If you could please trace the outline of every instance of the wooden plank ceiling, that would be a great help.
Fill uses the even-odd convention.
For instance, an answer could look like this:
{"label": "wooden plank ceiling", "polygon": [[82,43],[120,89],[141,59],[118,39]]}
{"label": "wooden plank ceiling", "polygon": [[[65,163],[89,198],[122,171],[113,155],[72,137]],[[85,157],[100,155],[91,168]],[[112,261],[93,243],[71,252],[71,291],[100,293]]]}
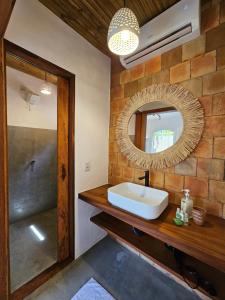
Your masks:
{"label": "wooden plank ceiling", "polygon": [[[111,56],[107,46],[107,32],[111,20],[116,11],[124,6],[124,0],[38,0],[44,5],[92,44],[105,54]],[[140,25],[141,26],[180,0],[126,0],[126,6],[133,10],[136,15]]]}

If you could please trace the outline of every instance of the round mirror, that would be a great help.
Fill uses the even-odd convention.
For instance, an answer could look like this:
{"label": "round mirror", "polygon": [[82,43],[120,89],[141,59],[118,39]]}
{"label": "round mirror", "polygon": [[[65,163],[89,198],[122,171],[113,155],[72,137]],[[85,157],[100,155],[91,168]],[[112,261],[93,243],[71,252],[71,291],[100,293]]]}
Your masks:
{"label": "round mirror", "polygon": [[182,114],[173,106],[169,105],[162,101],[155,101],[146,104],[142,106],[133,113],[129,121],[128,126],[128,134],[130,139],[135,146],[141,150],[147,153],[157,153],[165,150],[173,146],[178,140],[182,134],[183,130],[183,121]]}
{"label": "round mirror", "polygon": [[122,153],[134,164],[142,168],[162,169],[170,167],[175,165],[187,158],[197,145],[200,139],[203,130],[204,122],[203,108],[198,100],[190,91],[179,85],[174,85],[166,84],[154,84],[134,94],[126,103],[117,120],[116,134],[117,142]]}

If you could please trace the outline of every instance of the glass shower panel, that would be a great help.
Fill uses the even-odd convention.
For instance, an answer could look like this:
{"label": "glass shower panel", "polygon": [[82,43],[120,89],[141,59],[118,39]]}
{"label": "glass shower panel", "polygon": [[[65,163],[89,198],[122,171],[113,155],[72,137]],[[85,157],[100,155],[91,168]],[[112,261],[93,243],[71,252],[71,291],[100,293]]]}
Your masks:
{"label": "glass shower panel", "polygon": [[[7,67],[7,100],[8,146],[9,201],[10,255],[11,289],[13,291],[30,280],[38,275],[57,261],[57,86],[55,81],[47,82],[45,72],[35,68],[27,63],[21,61],[19,64],[12,56],[10,63]],[[50,94],[44,93],[44,88],[47,84],[47,90]],[[33,76],[35,73],[39,77]]]}

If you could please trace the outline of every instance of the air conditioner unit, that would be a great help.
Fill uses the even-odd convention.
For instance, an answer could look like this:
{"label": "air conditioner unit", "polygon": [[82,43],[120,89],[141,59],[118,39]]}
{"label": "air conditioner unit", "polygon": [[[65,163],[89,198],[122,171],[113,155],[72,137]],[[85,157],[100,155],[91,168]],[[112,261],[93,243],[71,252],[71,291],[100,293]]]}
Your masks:
{"label": "air conditioner unit", "polygon": [[151,58],[187,42],[199,36],[200,34],[200,4],[199,0],[182,0],[168,9],[155,18],[150,21],[140,28],[140,38],[139,45],[136,51],[129,55],[120,57],[121,64],[127,69],[139,64]]}

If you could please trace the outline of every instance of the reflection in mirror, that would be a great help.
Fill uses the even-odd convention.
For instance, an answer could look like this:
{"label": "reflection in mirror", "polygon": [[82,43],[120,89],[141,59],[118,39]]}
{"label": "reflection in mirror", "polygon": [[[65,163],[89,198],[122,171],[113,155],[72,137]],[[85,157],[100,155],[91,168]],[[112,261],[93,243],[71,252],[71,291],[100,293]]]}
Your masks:
{"label": "reflection in mirror", "polygon": [[36,69],[31,65],[22,61],[17,61],[7,53],[7,99],[8,145],[9,198],[10,242],[10,256],[11,290],[13,291],[39,274],[57,261],[57,88],[56,84],[44,83],[50,86],[51,95],[42,94],[41,89],[46,78],[40,79],[44,76],[32,76],[35,74],[39,75],[44,74],[43,70]]}
{"label": "reflection in mirror", "polygon": [[141,107],[134,113],[130,119],[128,126],[128,134],[131,140],[136,147],[148,153],[157,153],[165,150],[169,148],[174,145],[181,135],[183,130],[183,119],[181,113],[177,111],[174,107],[169,106],[162,101],[157,101],[148,103]]}

